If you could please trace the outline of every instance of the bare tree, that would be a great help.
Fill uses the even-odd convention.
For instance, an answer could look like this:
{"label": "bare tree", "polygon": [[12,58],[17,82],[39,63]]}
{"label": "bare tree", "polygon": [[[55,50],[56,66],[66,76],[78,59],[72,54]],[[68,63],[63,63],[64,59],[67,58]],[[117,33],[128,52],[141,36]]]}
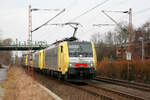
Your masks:
{"label": "bare tree", "polygon": [[106,35],[105,38],[106,45],[107,43],[110,47],[111,46],[114,44],[114,34],[113,36],[114,32],[113,34],[110,30]]}
{"label": "bare tree", "polygon": [[101,37],[99,33],[95,34],[94,33],[91,37],[91,41],[93,41],[96,45],[96,52],[98,61],[100,61],[105,57],[107,57],[111,59],[115,58],[115,46],[113,46],[113,33],[111,32],[107,32],[109,33],[105,35],[107,36],[103,36],[105,41],[104,43],[102,39],[101,40],[102,35]]}
{"label": "bare tree", "polygon": [[127,24],[126,24],[123,22],[120,23],[121,29],[120,27],[116,27],[115,30],[115,32],[116,36],[115,37],[118,45],[119,44],[121,45],[127,43],[128,39],[129,31],[128,33],[128,28]]}
{"label": "bare tree", "polygon": [[[1,58],[1,63],[8,65],[9,64],[11,60],[12,52],[10,51],[0,51],[0,56],[1,56],[0,60]],[[12,40],[9,38],[4,40],[3,39],[2,44],[11,44]]]}
{"label": "bare tree", "polygon": [[96,45],[100,44],[102,40],[101,37],[100,33],[96,33],[91,36],[91,41],[95,43]]}

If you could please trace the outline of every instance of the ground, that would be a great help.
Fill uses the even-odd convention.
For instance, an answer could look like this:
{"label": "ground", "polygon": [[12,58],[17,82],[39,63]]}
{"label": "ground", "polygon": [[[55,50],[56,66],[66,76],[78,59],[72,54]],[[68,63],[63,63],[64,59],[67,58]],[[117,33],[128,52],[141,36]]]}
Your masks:
{"label": "ground", "polygon": [[46,91],[41,88],[40,87],[36,81],[35,82],[34,78],[27,74],[23,68],[18,66],[12,66],[8,69],[7,73],[7,77],[6,79],[1,85],[4,89],[4,95],[3,100],[54,100]]}

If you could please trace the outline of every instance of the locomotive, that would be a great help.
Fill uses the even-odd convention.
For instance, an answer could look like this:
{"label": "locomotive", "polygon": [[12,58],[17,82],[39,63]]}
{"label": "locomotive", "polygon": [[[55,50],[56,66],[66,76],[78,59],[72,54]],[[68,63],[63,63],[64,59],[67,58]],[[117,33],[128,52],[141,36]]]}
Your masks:
{"label": "locomotive", "polygon": [[[49,74],[58,76],[60,78],[64,78],[68,80],[86,80],[94,78],[96,74],[96,69],[97,63],[96,54],[95,50],[94,43],[90,42],[69,41],[65,41],[58,44],[53,45],[47,48],[34,53],[33,54],[33,67],[42,71],[43,70],[49,73]],[[25,60],[25,65],[28,66],[29,66],[29,59],[28,55],[26,55]]]}
{"label": "locomotive", "polygon": [[60,79],[71,80],[88,80],[93,79],[96,75],[97,58],[96,55],[94,44],[93,42],[80,41],[74,36],[77,29],[75,26],[74,30],[75,29],[73,37],[64,39],[65,40],[58,41],[54,43],[50,46],[49,47],[34,53],[33,54],[33,58],[32,62],[33,66],[29,66],[29,58],[28,54],[24,59],[24,64],[25,66],[34,67],[35,70],[41,71],[47,73],[52,76],[56,76]]}

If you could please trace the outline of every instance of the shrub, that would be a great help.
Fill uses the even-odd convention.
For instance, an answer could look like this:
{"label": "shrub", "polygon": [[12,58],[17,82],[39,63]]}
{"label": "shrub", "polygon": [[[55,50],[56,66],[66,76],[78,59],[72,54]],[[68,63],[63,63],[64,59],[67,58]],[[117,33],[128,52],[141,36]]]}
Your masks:
{"label": "shrub", "polygon": [[110,62],[107,58],[105,58],[100,62],[98,63],[97,70],[98,74],[104,77],[114,78],[116,79],[120,79],[132,81],[147,83],[150,83],[150,60],[146,60],[142,61],[140,60],[124,61],[114,61]]}

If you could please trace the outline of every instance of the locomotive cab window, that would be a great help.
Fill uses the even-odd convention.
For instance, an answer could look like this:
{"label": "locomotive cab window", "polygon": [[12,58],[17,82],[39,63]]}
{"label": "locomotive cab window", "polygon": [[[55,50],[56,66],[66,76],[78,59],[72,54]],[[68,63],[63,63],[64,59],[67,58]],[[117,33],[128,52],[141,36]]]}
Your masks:
{"label": "locomotive cab window", "polygon": [[61,46],[61,54],[63,51],[63,46]]}
{"label": "locomotive cab window", "polygon": [[69,56],[72,57],[81,57],[79,56],[86,57],[93,57],[92,50],[92,48],[91,43],[79,42],[69,42],[68,44]]}

